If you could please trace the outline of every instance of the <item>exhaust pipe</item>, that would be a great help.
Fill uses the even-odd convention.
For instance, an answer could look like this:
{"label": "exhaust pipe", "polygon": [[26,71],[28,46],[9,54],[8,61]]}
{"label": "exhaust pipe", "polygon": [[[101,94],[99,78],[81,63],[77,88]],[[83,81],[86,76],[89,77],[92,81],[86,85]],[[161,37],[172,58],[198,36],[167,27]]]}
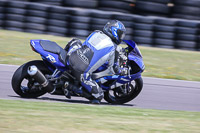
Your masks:
{"label": "exhaust pipe", "polygon": [[29,66],[27,71],[29,75],[35,79],[46,91],[50,93],[54,91],[54,87],[52,83],[48,81],[48,80],[38,68],[34,65],[30,66]]}

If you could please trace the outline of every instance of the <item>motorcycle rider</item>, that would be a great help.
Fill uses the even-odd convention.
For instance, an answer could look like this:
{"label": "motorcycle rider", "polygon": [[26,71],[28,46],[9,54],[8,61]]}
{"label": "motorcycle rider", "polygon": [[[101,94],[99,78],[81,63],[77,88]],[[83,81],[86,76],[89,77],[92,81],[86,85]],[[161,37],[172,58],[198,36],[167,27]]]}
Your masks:
{"label": "motorcycle rider", "polygon": [[81,44],[81,41],[77,39],[72,39],[69,43],[66,49],[67,49],[68,53],[68,63],[71,68],[72,68],[73,74],[81,83],[81,85],[87,89],[91,94],[94,98],[90,103],[99,104],[103,97],[103,91],[101,87],[96,83],[96,81],[91,78],[92,73],[98,69],[100,67],[106,63],[108,63],[107,73],[112,74],[112,75],[118,73],[122,72],[118,66],[116,62],[117,56],[116,54],[120,54],[122,47],[118,46],[121,42],[125,35],[126,30],[125,27],[122,22],[121,22],[117,20],[111,20],[104,26],[103,31],[95,31],[89,35],[89,36],[83,44]]}

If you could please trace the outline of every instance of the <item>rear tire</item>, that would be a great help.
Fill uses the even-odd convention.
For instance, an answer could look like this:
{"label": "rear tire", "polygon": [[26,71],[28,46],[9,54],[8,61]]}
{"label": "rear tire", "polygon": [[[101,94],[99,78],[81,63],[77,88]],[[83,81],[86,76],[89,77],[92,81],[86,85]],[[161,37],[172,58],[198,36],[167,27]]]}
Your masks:
{"label": "rear tire", "polygon": [[[12,78],[12,87],[15,92],[16,93],[20,96],[24,98],[36,98],[45,94],[47,92],[43,90],[44,89],[33,91],[29,91],[26,92],[22,91],[22,87],[26,87],[27,86],[22,86],[23,79],[24,80],[28,80],[29,83],[30,77],[27,71],[28,67],[32,65],[34,65],[44,74],[50,74],[51,72],[46,66],[43,61],[35,60],[36,61],[31,61],[27,63],[24,64],[17,69],[14,74]],[[29,90],[31,89],[27,87],[28,90]],[[28,87],[28,82],[27,85]]]}
{"label": "rear tire", "polygon": [[123,104],[128,102],[132,100],[138,96],[141,91],[143,87],[143,82],[142,77],[139,78],[134,80],[135,84],[135,87],[132,83],[131,86],[131,90],[128,95],[124,96],[125,97],[120,97],[112,96],[110,93],[110,91],[106,91],[104,94],[104,98],[108,103],[117,104]]}

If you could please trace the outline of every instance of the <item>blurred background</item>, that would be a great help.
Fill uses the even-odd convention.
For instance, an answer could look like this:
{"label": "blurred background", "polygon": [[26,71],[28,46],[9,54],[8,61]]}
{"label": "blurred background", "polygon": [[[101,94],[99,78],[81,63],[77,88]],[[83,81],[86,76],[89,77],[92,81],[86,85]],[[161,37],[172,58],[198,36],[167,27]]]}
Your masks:
{"label": "blurred background", "polygon": [[159,47],[193,50],[200,51],[200,0],[0,0],[0,29],[12,30],[24,32],[55,35],[60,36],[84,38],[88,36],[93,30],[101,30],[108,20],[115,19],[122,21],[127,29],[126,38],[124,38],[133,40],[140,45],[144,46]]}

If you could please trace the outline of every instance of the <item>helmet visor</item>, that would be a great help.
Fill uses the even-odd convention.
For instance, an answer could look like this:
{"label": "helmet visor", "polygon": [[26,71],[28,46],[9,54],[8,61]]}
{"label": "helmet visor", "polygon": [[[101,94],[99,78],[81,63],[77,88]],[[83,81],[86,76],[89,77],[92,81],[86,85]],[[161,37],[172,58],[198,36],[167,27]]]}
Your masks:
{"label": "helmet visor", "polygon": [[120,40],[123,40],[125,36],[125,31],[123,31],[119,29],[118,29],[117,33]]}

